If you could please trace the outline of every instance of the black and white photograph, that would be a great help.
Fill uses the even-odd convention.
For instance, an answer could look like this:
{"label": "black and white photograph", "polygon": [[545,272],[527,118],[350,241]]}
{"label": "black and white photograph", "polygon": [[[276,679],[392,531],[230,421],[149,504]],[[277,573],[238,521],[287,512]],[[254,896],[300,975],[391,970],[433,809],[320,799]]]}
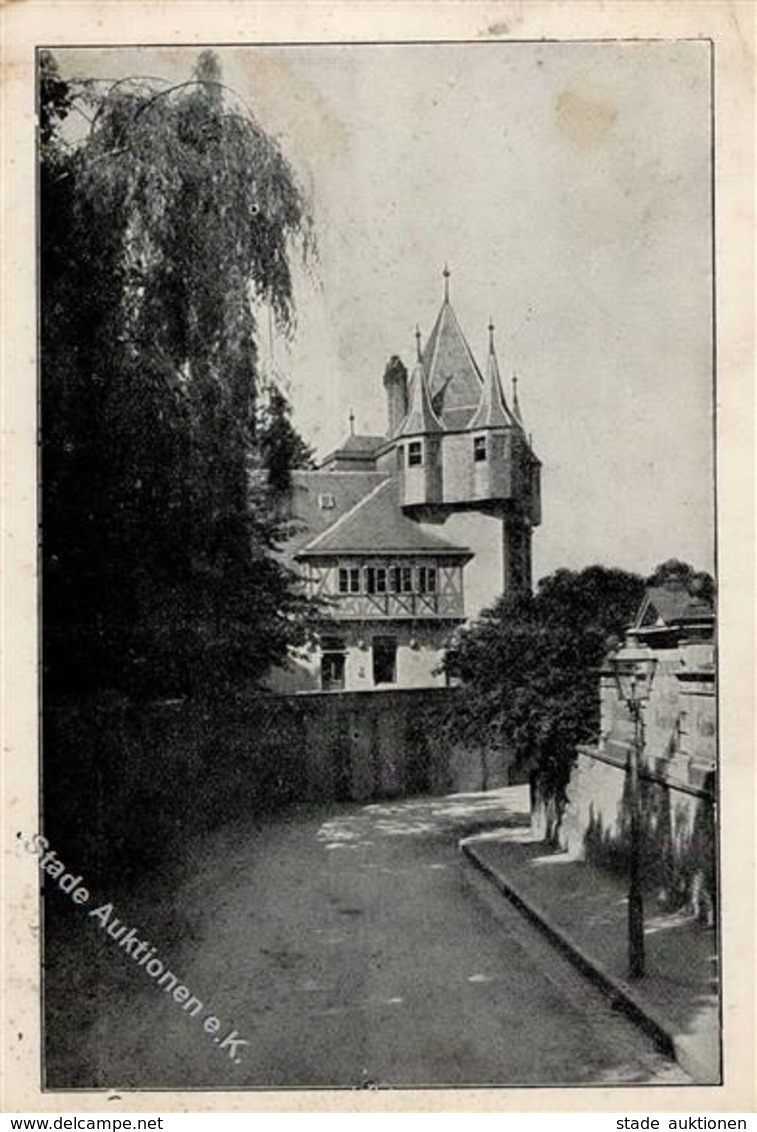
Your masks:
{"label": "black and white photograph", "polygon": [[714,43],[705,37],[322,42],[173,42],[81,44],[41,36],[35,45],[38,410],[39,821],[16,834],[19,853],[38,864],[40,905],[40,1089],[62,1094],[182,1091],[509,1089],[610,1089],[618,1112],[629,1090],[724,1084],[718,628],[717,431]]}

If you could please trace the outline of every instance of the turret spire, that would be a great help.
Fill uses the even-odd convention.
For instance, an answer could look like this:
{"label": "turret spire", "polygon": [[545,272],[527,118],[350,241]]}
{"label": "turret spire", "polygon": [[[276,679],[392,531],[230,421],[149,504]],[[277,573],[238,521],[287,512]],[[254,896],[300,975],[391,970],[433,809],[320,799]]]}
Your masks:
{"label": "turret spire", "polygon": [[416,346],[416,358],[417,362],[421,362],[422,358],[421,347],[421,334],[419,326],[416,324],[415,332]]}
{"label": "turret spire", "polygon": [[458,424],[461,415],[473,413],[480,399],[482,378],[467,342],[459,325],[449,298],[449,267],[445,265],[443,275],[445,283],[445,295],[439,313],[423,347],[422,358],[428,385],[436,412],[441,415],[456,411]]}
{"label": "turret spire", "polygon": [[523,420],[519,404],[517,391],[518,381],[518,376],[514,373],[512,375],[512,388],[513,410],[513,415],[519,424],[523,427]]}
{"label": "turret spire", "polygon": [[350,408],[349,415],[349,425],[350,435],[354,435],[355,431],[355,418],[354,411]]}
{"label": "turret spire", "polygon": [[419,359],[413,372],[409,394],[409,407],[407,415],[401,426],[400,435],[405,436],[433,433],[442,431],[442,425],[433,408],[423,365]]}
{"label": "turret spire", "polygon": [[490,339],[486,378],[482,387],[478,406],[467,427],[471,430],[494,427],[498,428],[511,427],[513,422],[507,406],[502,388],[493,340],[494,328],[493,322],[490,318],[488,326]]}

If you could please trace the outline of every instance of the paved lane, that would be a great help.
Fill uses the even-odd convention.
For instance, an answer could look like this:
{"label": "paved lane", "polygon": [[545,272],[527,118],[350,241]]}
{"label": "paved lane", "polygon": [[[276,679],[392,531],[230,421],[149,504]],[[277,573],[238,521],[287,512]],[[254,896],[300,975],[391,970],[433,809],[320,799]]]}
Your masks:
{"label": "paved lane", "polygon": [[[102,1021],[91,1035],[87,1055],[102,1085],[265,1087],[596,1084],[686,1081],[685,1077],[595,991],[513,910],[467,875],[456,847],[458,837],[484,823],[514,819],[503,810],[502,796],[478,795],[436,800],[415,800],[383,805],[302,808],[262,830],[235,824],[209,839],[185,876],[172,881],[173,902],[185,925],[183,940],[160,942],[159,928],[152,927],[151,939],[183,981],[222,1022],[221,1037],[233,1026],[249,1045],[223,1049],[175,1004],[153,987],[133,962],[113,954],[122,971],[110,990],[110,1022]],[[523,796],[512,790],[504,809],[516,809]]]}

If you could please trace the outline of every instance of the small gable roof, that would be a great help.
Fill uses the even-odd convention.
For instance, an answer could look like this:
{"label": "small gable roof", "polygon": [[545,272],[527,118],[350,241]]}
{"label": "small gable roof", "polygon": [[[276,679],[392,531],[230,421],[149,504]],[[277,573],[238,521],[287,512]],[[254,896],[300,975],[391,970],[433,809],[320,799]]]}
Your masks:
{"label": "small gable roof", "polygon": [[320,468],[326,468],[342,461],[349,463],[360,463],[371,462],[379,448],[386,443],[386,437],[378,434],[349,434],[338,447],[329,453],[321,460]]}
{"label": "small gable roof", "polygon": [[714,619],[714,612],[711,605],[700,597],[693,595],[683,586],[654,586],[648,588],[638,614],[635,628],[647,628],[678,625],[694,622],[710,621]]}
{"label": "small gable roof", "polygon": [[372,453],[383,444],[387,441],[383,435],[371,434],[350,434],[336,451],[351,453]]}
{"label": "small gable roof", "polygon": [[335,554],[440,554],[468,559],[473,556],[470,549],[449,542],[427,527],[408,518],[400,509],[397,483],[388,477],[377,485],[348,511],[340,516],[333,524],[297,551],[297,558],[328,556]]}

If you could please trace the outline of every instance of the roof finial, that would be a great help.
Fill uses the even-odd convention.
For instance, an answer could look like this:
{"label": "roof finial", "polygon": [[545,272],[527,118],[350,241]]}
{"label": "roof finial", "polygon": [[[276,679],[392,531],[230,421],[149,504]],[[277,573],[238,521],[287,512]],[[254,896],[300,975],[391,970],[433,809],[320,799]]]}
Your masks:
{"label": "roof finial", "polygon": [[513,372],[512,377],[513,412],[514,415],[519,424],[523,425],[523,420],[519,404],[517,391],[518,381],[517,373]]}
{"label": "roof finial", "polygon": [[416,351],[417,361],[421,361],[422,357],[421,350],[421,334],[420,329],[418,324],[416,324],[415,332],[416,346]]}
{"label": "roof finial", "polygon": [[351,408],[349,414],[349,419],[350,435],[354,435],[355,417],[354,413]]}
{"label": "roof finial", "polygon": [[444,281],[444,296],[445,302],[449,302],[449,281],[451,273],[449,269],[448,264],[445,262],[443,273]]}
{"label": "roof finial", "polygon": [[490,315],[488,326],[489,338],[489,348],[490,352],[494,352],[494,333],[495,327],[493,321]]}

